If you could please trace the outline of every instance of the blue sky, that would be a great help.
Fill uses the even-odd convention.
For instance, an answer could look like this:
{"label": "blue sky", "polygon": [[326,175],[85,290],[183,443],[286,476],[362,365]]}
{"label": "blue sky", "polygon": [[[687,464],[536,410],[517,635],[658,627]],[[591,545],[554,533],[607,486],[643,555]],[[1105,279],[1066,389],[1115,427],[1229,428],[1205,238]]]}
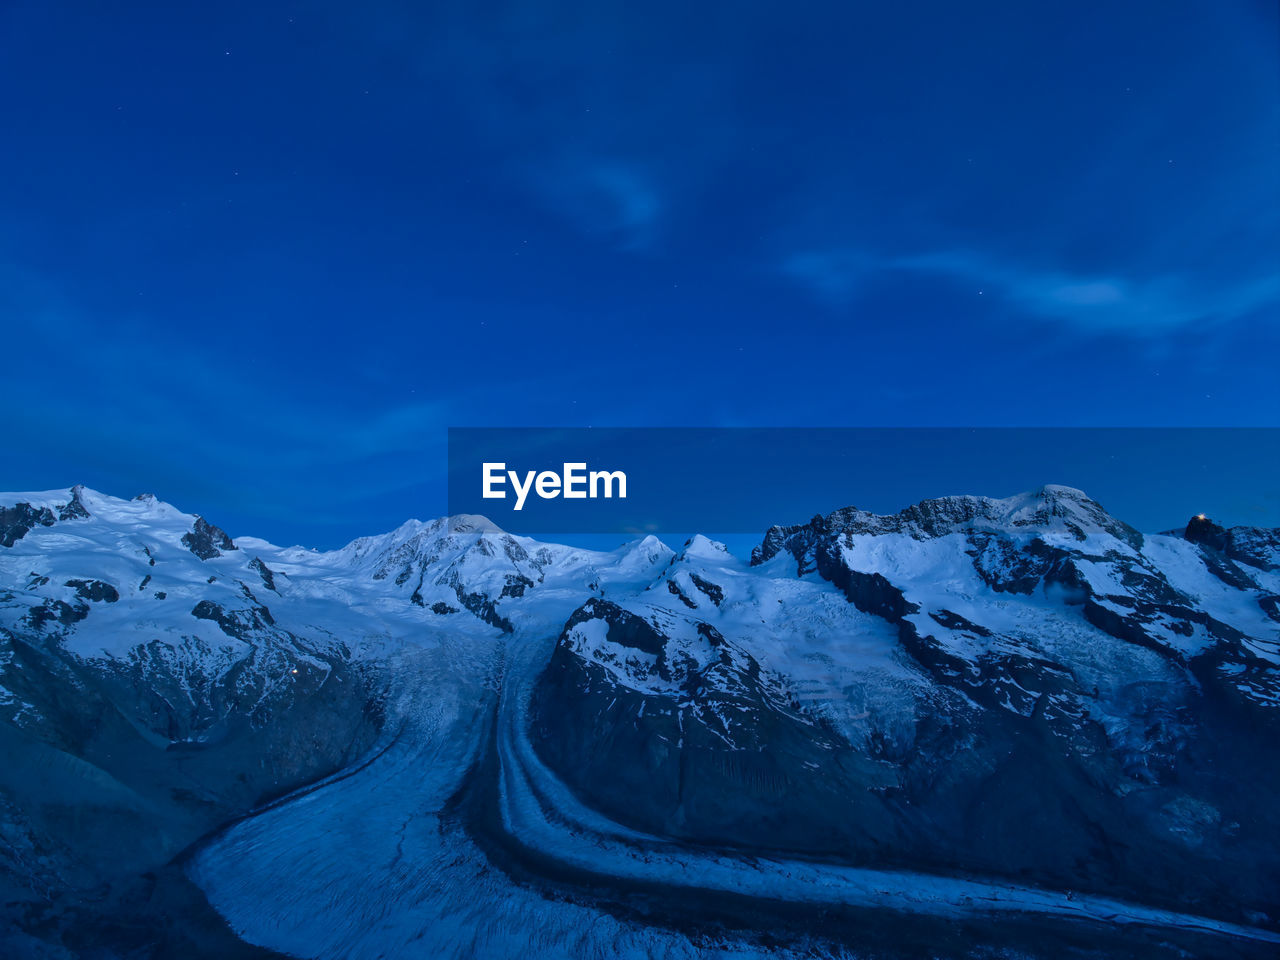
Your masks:
{"label": "blue sky", "polygon": [[7,349],[1,391],[9,453],[0,463],[0,489],[29,489],[83,482],[122,496],[148,490],[239,532],[326,546],[443,510],[445,427],[459,425],[1276,425],[1275,357],[1280,354],[1280,26],[1273,3],[1037,3],[376,3],[78,4],[17,0],[0,8],[0,78],[7,93],[0,167],[0,319]]}

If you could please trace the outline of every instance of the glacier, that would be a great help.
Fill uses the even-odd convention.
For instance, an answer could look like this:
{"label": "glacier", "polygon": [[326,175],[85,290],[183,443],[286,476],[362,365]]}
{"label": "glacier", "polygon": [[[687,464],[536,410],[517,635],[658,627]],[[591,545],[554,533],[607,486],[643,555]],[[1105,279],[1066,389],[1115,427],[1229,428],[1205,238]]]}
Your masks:
{"label": "glacier", "polygon": [[[123,501],[85,488],[0,495],[0,730],[6,773],[0,780],[1,947],[39,957],[87,943],[154,957],[218,949],[201,939],[214,923],[248,950],[294,957],[1271,956],[1280,942],[1280,836],[1274,806],[1280,674],[1280,537],[1245,527],[1138,533],[1079,491],[1053,485],[1011,498],[943,497],[882,517],[850,508],[767,532],[749,561],[699,535],[675,551],[651,536],[606,553],[508,535],[480,516],[417,521],[328,553],[237,537],[149,496]],[[136,876],[162,876],[217,912],[190,930],[156,939],[129,883]]]}

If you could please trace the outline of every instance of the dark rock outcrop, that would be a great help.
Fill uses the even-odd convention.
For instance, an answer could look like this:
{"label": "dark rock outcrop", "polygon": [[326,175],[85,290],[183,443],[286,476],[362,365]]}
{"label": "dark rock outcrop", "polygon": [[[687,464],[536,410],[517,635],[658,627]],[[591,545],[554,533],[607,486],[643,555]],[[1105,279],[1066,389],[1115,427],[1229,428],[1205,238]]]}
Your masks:
{"label": "dark rock outcrop", "polygon": [[216,526],[209,523],[197,515],[191,532],[183,535],[181,542],[194,554],[202,560],[206,560],[221,556],[223,551],[233,551],[239,549],[227,534]]}
{"label": "dark rock outcrop", "polygon": [[259,557],[254,557],[248,566],[259,574],[265,587],[270,590],[278,593],[275,582],[275,574]]}
{"label": "dark rock outcrop", "polygon": [[31,504],[23,502],[10,507],[0,506],[0,546],[11,547],[25,536],[35,526],[52,526],[57,519],[48,507],[34,508]]}
{"label": "dark rock outcrop", "polygon": [[699,576],[695,573],[690,573],[690,578],[694,585],[710,599],[718,608],[724,600],[724,594],[723,590],[720,586],[705,579]]}
{"label": "dark rock outcrop", "polygon": [[276,624],[269,610],[264,606],[256,606],[245,609],[228,611],[221,604],[208,600],[201,600],[191,611],[192,616],[198,619],[214,621],[226,635],[246,641],[255,633]]}
{"label": "dark rock outcrop", "polygon": [[1190,520],[1181,534],[1184,538],[1228,559],[1262,570],[1274,570],[1280,568],[1280,529],[1271,529],[1243,526],[1225,528],[1203,515],[1197,515]]}
{"label": "dark rock outcrop", "polygon": [[79,519],[89,519],[90,514],[82,499],[84,486],[78,485],[71,489],[72,496],[70,501],[59,509],[59,521],[65,521]]}
{"label": "dark rock outcrop", "polygon": [[104,602],[113,603],[118,601],[120,597],[118,590],[111,584],[98,580],[73,579],[66,581],[65,586],[73,588],[78,597],[93,602]]}

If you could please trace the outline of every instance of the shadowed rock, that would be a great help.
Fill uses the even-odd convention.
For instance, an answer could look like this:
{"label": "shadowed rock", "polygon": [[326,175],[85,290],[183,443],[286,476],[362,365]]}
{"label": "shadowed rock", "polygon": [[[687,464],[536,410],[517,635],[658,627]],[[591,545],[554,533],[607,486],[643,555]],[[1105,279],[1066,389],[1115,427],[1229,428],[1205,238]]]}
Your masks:
{"label": "shadowed rock", "polygon": [[208,560],[222,555],[222,551],[233,551],[238,549],[229,536],[218,527],[209,523],[201,517],[197,516],[192,531],[182,537],[181,542],[194,554],[202,560]]}
{"label": "shadowed rock", "polygon": [[46,507],[35,509],[31,504],[23,502],[10,507],[0,506],[0,546],[11,547],[25,536],[35,526],[52,526],[55,521],[55,515]]}

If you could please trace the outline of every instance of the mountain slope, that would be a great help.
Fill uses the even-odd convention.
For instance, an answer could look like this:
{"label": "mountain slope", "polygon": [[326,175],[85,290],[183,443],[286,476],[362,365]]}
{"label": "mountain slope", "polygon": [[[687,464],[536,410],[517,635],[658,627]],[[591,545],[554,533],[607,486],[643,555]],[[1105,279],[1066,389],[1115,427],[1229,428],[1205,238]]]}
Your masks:
{"label": "mountain slope", "polygon": [[[1077,490],[1048,486],[1035,494],[999,501],[970,497],[927,501],[889,518],[848,510],[769,532],[753,556],[754,578],[697,550],[681,555],[645,594],[616,607],[589,601],[570,618],[542,681],[535,728],[540,754],[582,797],[627,825],[683,839],[868,863],[1003,875],[1238,916],[1262,915],[1280,900],[1275,843],[1280,824],[1270,799],[1280,785],[1273,766],[1259,764],[1274,751],[1280,697],[1274,571],[1251,569],[1193,540],[1141,536]],[[842,616],[814,617],[824,605],[799,591],[818,582],[838,588],[848,602]],[[806,699],[815,663],[837,686]],[[852,637],[868,648],[850,656]]]}
{"label": "mountain slope", "polygon": [[[203,894],[245,942],[301,957],[793,954],[864,949],[881,956],[1242,955],[1280,938],[1280,824],[1274,811],[1280,694],[1280,586],[1275,531],[1219,528],[1199,518],[1178,534],[1141,535],[1079,491],[1052,486],[1014,498],[946,497],[882,517],[851,508],[767,532],[748,565],[701,536],[674,552],[651,537],[605,553],[511,537],[478,516],[415,522],[327,553],[239,538],[149,497],[125,502],[84,489],[0,496],[0,828],[7,842],[0,852],[0,943],[58,951],[103,942],[131,955],[231,955]],[[181,919],[160,932],[151,876],[165,877]],[[1132,943],[1116,930],[1153,930]],[[912,933],[891,918],[914,913]]]}

